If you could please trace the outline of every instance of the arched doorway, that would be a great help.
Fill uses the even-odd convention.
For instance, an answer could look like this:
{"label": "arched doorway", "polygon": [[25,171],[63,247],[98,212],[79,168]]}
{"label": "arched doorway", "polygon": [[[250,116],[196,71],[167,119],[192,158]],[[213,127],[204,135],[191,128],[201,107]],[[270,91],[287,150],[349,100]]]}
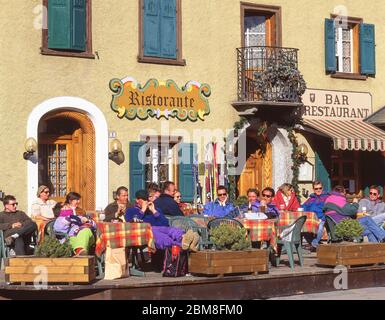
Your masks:
{"label": "arched doorway", "polygon": [[51,190],[53,199],[57,201],[63,201],[67,193],[73,191],[80,193],[82,196],[82,202],[81,206],[86,210],[95,210],[95,130],[92,122],[87,115],[76,111],[62,109],[49,112],[43,116],[39,122],[38,131],[38,164],[39,162],[38,181],[39,185],[43,184],[49,186]]}

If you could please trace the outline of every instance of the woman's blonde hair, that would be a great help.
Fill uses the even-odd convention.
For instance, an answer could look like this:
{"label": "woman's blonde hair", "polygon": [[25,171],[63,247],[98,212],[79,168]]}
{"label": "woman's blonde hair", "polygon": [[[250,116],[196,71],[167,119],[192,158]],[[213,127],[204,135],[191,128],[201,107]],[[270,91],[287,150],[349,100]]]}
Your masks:
{"label": "woman's blonde hair", "polygon": [[289,190],[294,190],[294,189],[293,185],[289,184],[290,183],[286,183],[282,184],[279,188],[279,189],[285,196]]}

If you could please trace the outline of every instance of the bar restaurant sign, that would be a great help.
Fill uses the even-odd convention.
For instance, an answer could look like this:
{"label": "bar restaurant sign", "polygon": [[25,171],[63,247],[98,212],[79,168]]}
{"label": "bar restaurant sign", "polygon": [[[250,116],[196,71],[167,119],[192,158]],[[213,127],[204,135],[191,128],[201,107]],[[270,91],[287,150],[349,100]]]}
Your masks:
{"label": "bar restaurant sign", "polygon": [[304,105],[304,111],[303,118],[310,119],[322,119],[351,120],[355,119],[360,120],[364,119],[372,113],[372,97],[370,93],[357,92],[324,90],[314,89],[307,89],[302,96],[302,101]]}
{"label": "bar restaurant sign", "polygon": [[182,120],[188,119],[195,122],[197,119],[204,120],[204,117],[210,113],[209,104],[207,99],[212,92],[208,84],[201,84],[195,81],[190,81],[180,89],[173,80],[161,81],[154,79],[148,80],[146,84],[142,87],[134,78],[128,77],[124,79],[112,79],[110,82],[110,89],[114,92],[111,104],[112,109],[117,113],[119,118],[125,117],[131,120],[137,118],[144,120],[150,117],[155,117],[158,119],[162,117],[167,119],[170,117]]}

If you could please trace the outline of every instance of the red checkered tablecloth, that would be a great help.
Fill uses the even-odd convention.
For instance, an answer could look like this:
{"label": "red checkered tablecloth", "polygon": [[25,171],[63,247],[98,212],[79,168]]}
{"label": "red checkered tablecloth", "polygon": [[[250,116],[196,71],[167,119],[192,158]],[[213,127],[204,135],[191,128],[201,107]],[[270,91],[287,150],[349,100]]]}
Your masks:
{"label": "red checkered tablecloth", "polygon": [[97,233],[96,248],[95,252],[98,257],[105,251],[106,247],[115,248],[130,247],[139,246],[143,246],[147,245],[151,251],[152,250],[155,249],[155,245],[151,225],[147,223],[111,223],[97,222]]}
{"label": "red checkered tablecloth", "polygon": [[277,246],[276,243],[276,235],[275,220],[269,219],[262,220],[258,220],[242,219],[241,221],[245,228],[248,229],[251,241],[270,241],[270,245],[275,251]]}
{"label": "red checkered tablecloth", "polygon": [[287,226],[295,222],[298,218],[302,216],[306,216],[307,218],[304,225],[302,229],[302,232],[307,232],[315,234],[317,233],[320,220],[319,220],[314,212],[295,212],[285,211],[280,213],[280,215],[279,219],[276,224],[277,227],[282,227]]}

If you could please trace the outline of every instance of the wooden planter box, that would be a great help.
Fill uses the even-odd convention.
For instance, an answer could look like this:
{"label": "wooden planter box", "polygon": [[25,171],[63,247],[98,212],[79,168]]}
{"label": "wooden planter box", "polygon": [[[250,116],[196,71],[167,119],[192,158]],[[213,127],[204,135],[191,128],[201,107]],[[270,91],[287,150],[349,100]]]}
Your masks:
{"label": "wooden planter box", "polygon": [[194,274],[215,275],[220,275],[238,273],[252,273],[256,274],[260,272],[268,273],[268,250],[252,249],[253,250],[237,251],[221,251],[207,250],[195,252],[192,252],[189,257],[189,272]]}
{"label": "wooden planter box", "polygon": [[47,269],[47,283],[89,283],[96,278],[95,269],[95,258],[92,256],[72,257],[62,258],[45,258],[30,256],[18,256],[16,257],[11,257],[6,259],[5,266],[5,278],[6,282],[11,282],[32,283],[36,280],[38,282],[42,282],[44,277],[41,270]]}
{"label": "wooden planter box", "polygon": [[327,244],[319,245],[317,252],[318,264],[323,265],[334,266],[339,265],[352,266],[373,264],[380,263],[385,263],[385,243],[334,243],[332,244]]}

